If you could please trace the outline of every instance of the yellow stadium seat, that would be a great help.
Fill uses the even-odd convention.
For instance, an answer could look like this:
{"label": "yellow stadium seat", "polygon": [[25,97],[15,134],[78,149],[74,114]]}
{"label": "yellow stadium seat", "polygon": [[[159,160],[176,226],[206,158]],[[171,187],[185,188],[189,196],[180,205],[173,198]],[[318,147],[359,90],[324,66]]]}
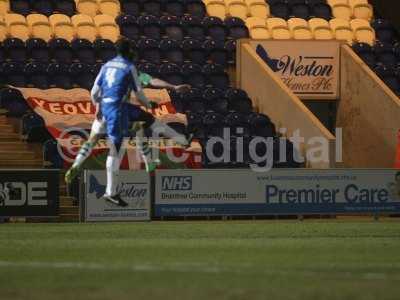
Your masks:
{"label": "yellow stadium seat", "polygon": [[105,14],[101,15],[97,15],[94,19],[94,22],[97,28],[99,35],[102,39],[106,39],[115,42],[119,39],[120,35],[120,30],[113,17],[109,15],[103,15]]}
{"label": "yellow stadium seat", "polygon": [[227,10],[229,15],[233,17],[236,17],[241,19],[244,20],[247,18],[248,14],[248,9],[246,3],[240,0],[226,0],[225,2],[227,6]]}
{"label": "yellow stadium seat", "polygon": [[353,19],[350,23],[351,28],[353,31],[355,40],[358,42],[362,43],[366,43],[372,46],[375,42],[375,33],[374,29],[370,26],[370,24],[367,20],[361,19]]}
{"label": "yellow stadium seat", "polygon": [[75,30],[77,38],[86,39],[92,42],[97,38],[97,30],[93,20],[90,16],[82,14],[80,14],[72,16],[71,20]]}
{"label": "yellow stadium seat", "polygon": [[248,10],[249,16],[254,17],[258,17],[266,19],[267,18],[270,16],[270,8],[268,4],[263,0],[247,0],[245,1],[248,7]]}
{"label": "yellow stadium seat", "polygon": [[297,18],[292,18],[287,21],[288,25],[294,39],[301,40],[308,40],[313,39],[313,35],[306,20],[305,19]]}
{"label": "yellow stadium seat", "polygon": [[341,19],[335,18],[336,19],[332,19],[329,21],[331,29],[334,33],[335,37],[335,39],[339,40],[343,40],[347,42],[347,43],[351,45],[352,44],[354,39],[354,35],[352,29],[348,20]]}
{"label": "yellow stadium seat", "polygon": [[347,4],[341,3],[337,3],[332,6],[332,14],[335,18],[339,18],[347,20],[350,20],[353,14],[351,7],[346,3]]}
{"label": "yellow stadium seat", "polygon": [[261,18],[257,17],[250,17],[246,19],[245,23],[247,27],[249,30],[250,37],[253,39],[271,39],[272,37],[270,32],[266,25],[266,19]]}
{"label": "yellow stadium seat", "polygon": [[218,17],[224,20],[227,13],[227,10],[224,2],[219,0],[210,0],[207,4],[206,8],[207,10],[208,15],[211,16]]}
{"label": "yellow stadium seat", "polygon": [[98,5],[100,13],[112,16],[115,18],[116,17],[120,14],[121,10],[121,8],[119,0],[98,0]]}
{"label": "yellow stadium seat", "polygon": [[0,15],[3,15],[7,14],[10,10],[10,4],[9,0],[0,0]]}
{"label": "yellow stadium seat", "polygon": [[369,4],[367,0],[349,0],[349,4],[352,9],[353,15],[354,18],[363,19],[370,21],[373,17],[373,9],[371,5]]}
{"label": "yellow stadium seat", "polygon": [[72,24],[71,20],[67,15],[59,14],[54,14],[49,17],[50,25],[52,26],[54,35],[57,38],[62,38],[71,42],[72,40],[75,36],[75,30]]}
{"label": "yellow stadium seat", "polygon": [[7,38],[7,32],[8,34],[7,26],[4,19],[4,16],[0,15],[0,41],[2,41]]}
{"label": "yellow stadium seat", "polygon": [[256,26],[265,26],[266,24],[266,19],[258,17],[248,17],[245,21],[246,26],[250,29],[251,27]]}
{"label": "yellow stadium seat", "polygon": [[285,20],[280,18],[268,18],[266,22],[268,28],[271,33],[273,39],[291,39],[292,37],[291,33]]}
{"label": "yellow stadium seat", "polygon": [[84,14],[93,17],[96,15],[97,15],[99,9],[98,4],[96,0],[76,0],[76,7],[79,14]]}
{"label": "yellow stadium seat", "polygon": [[320,18],[313,18],[309,20],[309,26],[314,35],[314,39],[319,40],[330,40],[334,39],[334,35],[327,20]]}
{"label": "yellow stadium seat", "polygon": [[53,34],[53,31],[48,19],[45,15],[39,14],[29,14],[26,19],[31,32],[32,37],[37,38],[44,39],[42,40],[48,41],[52,38]]}
{"label": "yellow stadium seat", "polygon": [[8,30],[8,34],[12,37],[22,39],[20,40],[26,41],[30,36],[30,32],[29,27],[24,16],[23,15],[15,14],[6,14],[4,17]]}

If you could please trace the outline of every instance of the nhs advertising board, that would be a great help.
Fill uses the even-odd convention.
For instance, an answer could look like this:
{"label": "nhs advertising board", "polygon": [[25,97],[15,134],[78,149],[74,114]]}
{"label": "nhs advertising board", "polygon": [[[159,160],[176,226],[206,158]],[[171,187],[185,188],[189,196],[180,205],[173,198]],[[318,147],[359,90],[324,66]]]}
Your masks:
{"label": "nhs advertising board", "polygon": [[311,214],[400,213],[400,173],[395,170],[374,169],[370,170],[361,169],[345,170],[316,170],[302,169],[280,170],[276,169],[266,173],[259,173],[248,170],[161,170],[156,172],[155,209],[155,217],[172,216],[201,216],[224,215]]}
{"label": "nhs advertising board", "polygon": [[258,55],[293,92],[295,94],[302,99],[334,99],[338,98],[340,66],[340,42],[336,41],[307,41],[291,40],[287,41],[283,40],[264,40],[260,41],[252,40],[249,43]]}
{"label": "nhs advertising board", "polygon": [[106,188],[106,174],[105,170],[86,170],[84,178],[85,194],[85,199],[81,203],[81,221],[143,221],[150,220],[150,199],[151,195],[150,190],[150,179],[148,174],[144,171],[120,171],[119,180],[119,184],[116,191],[121,194],[121,198],[128,203],[128,207],[122,207],[109,203],[102,199]]}

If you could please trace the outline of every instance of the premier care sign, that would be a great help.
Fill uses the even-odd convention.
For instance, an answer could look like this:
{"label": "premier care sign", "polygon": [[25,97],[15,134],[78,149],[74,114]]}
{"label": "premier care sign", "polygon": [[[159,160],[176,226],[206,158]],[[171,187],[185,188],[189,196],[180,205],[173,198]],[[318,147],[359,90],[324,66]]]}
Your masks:
{"label": "premier care sign", "polygon": [[275,40],[271,40],[259,41],[253,40],[249,43],[263,61],[270,67],[297,96],[303,99],[338,99],[340,55],[340,42],[336,41],[297,41],[291,40],[287,41]]}
{"label": "premier care sign", "polygon": [[257,215],[298,214],[333,214],[376,213],[400,213],[400,173],[393,170],[371,170],[359,169],[343,170],[339,169],[331,170],[318,170],[300,169],[280,170],[276,169],[266,173],[253,172],[249,170],[161,170],[156,172],[155,211],[155,216],[159,217],[170,216],[202,216],[225,215]]}

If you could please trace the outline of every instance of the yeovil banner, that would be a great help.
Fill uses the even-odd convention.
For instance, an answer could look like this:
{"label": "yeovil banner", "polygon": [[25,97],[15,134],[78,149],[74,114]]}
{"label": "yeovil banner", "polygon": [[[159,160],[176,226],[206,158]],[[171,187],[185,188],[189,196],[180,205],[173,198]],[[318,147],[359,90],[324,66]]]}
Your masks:
{"label": "yeovil banner", "polygon": [[381,170],[377,169],[367,170],[360,169],[344,170],[339,169],[331,170],[316,170],[302,169],[280,170],[276,169],[266,173],[259,173],[248,170],[183,170],[179,171],[171,170],[160,170],[156,172],[155,209],[155,216],[159,217],[168,216],[202,216],[225,215],[260,215],[293,214],[329,214],[382,213],[400,213],[400,173],[395,170]]}
{"label": "yeovil banner", "polygon": [[271,40],[252,40],[248,42],[256,52],[263,60],[283,81],[297,96],[303,99],[334,99],[338,98],[339,83],[340,53],[340,42],[336,41],[327,41]]}

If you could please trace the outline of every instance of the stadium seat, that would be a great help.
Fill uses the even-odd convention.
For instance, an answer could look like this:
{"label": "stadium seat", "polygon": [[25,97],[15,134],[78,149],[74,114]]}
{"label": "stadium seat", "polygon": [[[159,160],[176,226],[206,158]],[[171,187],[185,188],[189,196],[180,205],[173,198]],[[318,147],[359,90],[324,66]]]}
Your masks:
{"label": "stadium seat", "polygon": [[6,56],[4,48],[2,43],[0,41],[0,64],[6,60]]}
{"label": "stadium seat", "polygon": [[313,18],[309,20],[309,26],[313,34],[315,40],[331,40],[335,38],[333,33],[327,20],[326,20],[322,18]]}
{"label": "stadium seat", "polygon": [[227,52],[228,58],[228,64],[231,65],[235,65],[236,63],[236,40],[232,39],[228,39],[225,43],[225,48]]}
{"label": "stadium seat", "polygon": [[97,39],[93,44],[96,55],[97,60],[100,60],[101,62],[105,62],[111,59],[117,55],[116,50],[114,44],[114,43],[109,40],[101,39]]}
{"label": "stadium seat", "polygon": [[170,83],[175,85],[179,85],[184,83],[184,79],[181,73],[180,67],[176,64],[174,63],[163,63],[160,67],[158,72],[161,79],[162,79]]}
{"label": "stadium seat", "polygon": [[375,67],[374,69],[377,74],[387,86],[391,89],[396,92],[400,91],[400,82],[396,74],[395,70],[396,69],[391,66],[385,66],[384,64],[378,63]]}
{"label": "stadium seat", "polygon": [[212,62],[219,65],[226,66],[228,61],[228,58],[227,53],[225,49],[225,45],[224,41],[220,40],[209,40],[211,39],[204,41],[203,47],[208,54],[208,59]]}
{"label": "stadium seat", "polygon": [[378,62],[388,66],[393,66],[397,64],[397,58],[395,53],[395,49],[392,44],[388,44],[380,42],[378,42],[373,46],[373,50]]}
{"label": "stadium seat", "polygon": [[222,89],[227,89],[230,85],[229,78],[226,72],[225,71],[223,66],[217,64],[212,63],[204,65],[203,69],[203,73],[205,74],[208,81],[208,84],[214,87]]}
{"label": "stadium seat", "polygon": [[228,110],[230,111],[234,111],[239,112],[245,114],[251,113],[252,111],[252,104],[251,100],[247,97],[243,97],[241,98],[232,100],[232,99],[228,100]]}
{"label": "stadium seat", "polygon": [[240,18],[240,19],[244,20],[247,18],[248,14],[248,9],[246,3],[241,0],[225,0],[225,3],[227,7],[227,14],[232,17]]}
{"label": "stadium seat", "polygon": [[27,54],[25,42],[17,38],[8,38],[4,40],[3,45],[6,56],[9,60],[17,62],[24,62],[27,58]]}
{"label": "stadium seat", "polygon": [[138,18],[138,23],[141,29],[141,33],[147,38],[158,40],[161,38],[161,30],[159,22],[159,20],[156,16],[150,15],[143,15]]}
{"label": "stadium seat", "polygon": [[72,50],[71,45],[67,40],[57,38],[52,40],[48,43],[51,55],[51,56],[55,61],[66,64],[70,64],[73,60],[73,54]]}
{"label": "stadium seat", "polygon": [[396,33],[394,28],[390,22],[386,20],[380,19],[375,19],[371,24],[375,31],[377,40],[384,42],[393,43],[396,37]]}
{"label": "stadium seat", "polygon": [[54,87],[65,89],[71,89],[72,87],[72,82],[69,70],[69,66],[68,64],[58,63],[53,63],[51,64],[50,64],[47,71],[48,71],[48,75],[50,80],[50,84],[53,88]]}
{"label": "stadium seat", "polygon": [[102,15],[98,15],[94,17],[94,22],[97,28],[97,31],[101,39],[106,39],[111,41],[115,43],[120,37],[120,30],[113,17],[109,15],[103,14]]}
{"label": "stadium seat", "polygon": [[205,63],[207,59],[206,54],[202,46],[202,42],[196,39],[194,39],[188,38],[190,39],[185,39],[182,43],[182,48],[184,52],[184,54],[185,60],[196,64],[201,65]]}
{"label": "stadium seat", "polygon": [[52,26],[54,35],[55,38],[59,38],[64,39],[70,42],[72,41],[75,35],[75,29],[73,25],[72,24],[71,20],[67,15],[59,14],[54,14],[49,17],[50,25]]}
{"label": "stadium seat", "polygon": [[71,19],[73,27],[74,26],[77,38],[90,40],[89,41],[93,43],[97,36],[97,29],[92,18],[88,15],[80,14],[76,15],[74,15]]}
{"label": "stadium seat", "polygon": [[266,25],[266,20],[258,17],[248,17],[246,21],[246,26],[248,27],[250,36],[253,39],[269,39],[272,37],[270,32]]}
{"label": "stadium seat", "polygon": [[206,16],[207,12],[205,4],[200,0],[186,0],[186,10],[187,14],[200,18],[204,18]]}
{"label": "stadium seat", "polygon": [[373,29],[368,21],[363,19],[354,19],[350,21],[350,27],[352,28],[354,35],[355,40],[358,42],[370,44],[372,46],[375,42],[375,33]]}
{"label": "stadium seat", "polygon": [[[22,126],[21,131],[22,139],[29,143],[35,142],[36,143],[42,143],[46,141],[44,140],[49,138],[49,134],[46,129],[44,119],[37,114],[33,112],[28,112],[22,116],[21,122]],[[36,67],[32,67],[27,69],[37,68],[37,65],[33,63],[31,65]],[[42,72],[38,71],[39,76],[42,76]]]}
{"label": "stadium seat", "polygon": [[277,18],[288,19],[290,16],[290,9],[287,3],[283,1],[278,1],[274,3],[270,3],[270,5],[271,15],[272,15]]}
{"label": "stadium seat", "polygon": [[286,21],[284,19],[280,18],[270,18],[268,19],[267,20],[267,26],[271,33],[273,39],[283,40],[292,38],[292,36]]}
{"label": "stadium seat", "polygon": [[271,121],[269,117],[264,114],[256,113],[252,113],[247,116],[247,120],[246,121],[250,129],[252,137],[253,136],[268,137],[272,137],[276,136],[276,130],[274,125]]}
{"label": "stadium seat", "polygon": [[27,85],[31,87],[42,89],[47,89],[49,86],[47,71],[48,65],[44,63],[35,62],[31,62],[26,65],[24,71],[26,75],[27,81]]}
{"label": "stadium seat", "polygon": [[207,32],[207,36],[214,40],[225,40],[227,35],[227,31],[223,21],[220,18],[216,17],[205,17],[203,20],[203,26],[206,28]]}
{"label": "stadium seat", "polygon": [[338,18],[346,20],[350,20],[353,14],[352,8],[350,6],[347,1],[348,0],[328,0],[329,5],[331,5],[332,9],[332,14],[334,18]]}
{"label": "stadium seat", "polygon": [[311,10],[310,6],[305,2],[307,1],[300,0],[296,1],[288,2],[290,3],[291,17],[299,18],[307,20],[309,19],[311,14]]}
{"label": "stadium seat", "polygon": [[376,62],[376,60],[375,55],[371,46],[367,44],[363,43],[354,43],[352,47],[353,49],[362,60],[368,65],[372,68],[375,66]]}
{"label": "stadium seat", "polygon": [[76,10],[76,4],[74,0],[56,0],[58,1],[54,1],[55,8],[54,6],[54,8],[58,13],[67,15],[67,16],[71,17],[75,14]]}
{"label": "stadium seat", "polygon": [[138,47],[139,55],[140,59],[146,61],[156,64],[160,64],[161,60],[161,54],[159,49],[159,45],[157,41],[153,39],[140,39],[138,43]]}
{"label": "stadium seat", "polygon": [[370,21],[373,17],[373,10],[372,5],[368,3],[368,0],[348,0],[349,4],[352,9],[353,15],[354,18],[363,19]]}
{"label": "stadium seat", "polygon": [[115,18],[116,17],[120,14],[121,10],[120,0],[98,0],[99,13],[104,14],[109,15]]}
{"label": "stadium seat", "polygon": [[228,99],[228,101],[240,101],[243,99],[247,99],[248,97],[248,96],[247,92],[241,89],[233,88],[230,88],[226,89],[224,97]]}
{"label": "stadium seat", "polygon": [[162,3],[158,0],[139,0],[139,2],[141,5],[141,12],[145,15],[152,15],[158,17],[161,15],[162,11]]}
{"label": "stadium seat", "polygon": [[185,31],[185,35],[188,37],[193,38],[200,40],[204,40],[206,36],[205,30],[203,26],[202,21],[200,18],[194,16],[186,15],[182,18],[182,25]]}
{"label": "stadium seat", "polygon": [[249,36],[248,28],[246,26],[243,20],[239,18],[233,17],[227,17],[224,22],[228,30],[228,36],[231,38],[235,39],[248,38]]}
{"label": "stadium seat", "polygon": [[329,21],[332,17],[332,10],[330,6],[328,4],[324,3],[315,3],[315,4],[311,6],[311,15],[317,18],[321,18],[326,20]]}
{"label": "stadium seat", "polygon": [[20,62],[4,62],[2,66],[2,70],[4,75],[6,79],[7,84],[18,87],[26,87],[26,79],[24,71],[24,63]]}
{"label": "stadium seat", "polygon": [[90,41],[83,39],[74,39],[71,44],[71,47],[73,51],[74,55],[74,56],[79,62],[87,64],[94,64],[96,60],[96,57],[93,45]]}
{"label": "stadium seat", "polygon": [[0,16],[3,15],[4,15],[10,12],[10,4],[9,0],[0,0]]}
{"label": "stadium seat", "polygon": [[76,0],[76,8],[78,13],[92,17],[96,16],[99,10],[99,8],[98,4],[96,0]]}
{"label": "stadium seat", "polygon": [[40,14],[31,14],[26,17],[27,23],[30,29],[31,34],[33,38],[38,38],[43,40],[47,42],[53,37],[53,30],[46,15]]}
{"label": "stadium seat", "polygon": [[44,40],[35,38],[31,38],[26,41],[26,46],[28,57],[35,61],[42,62],[49,62],[50,60],[50,53],[48,45]]}
{"label": "stadium seat", "polygon": [[54,2],[56,2],[57,1],[47,0],[34,0],[36,1],[31,1],[31,6],[32,10],[38,13],[38,14],[42,14],[48,16],[50,16],[53,12],[55,9]]}
{"label": "stadium seat", "polygon": [[69,71],[71,75],[72,81],[73,79],[73,84],[81,88],[83,88],[89,90],[92,88],[95,78],[90,65],[81,63],[75,63],[70,66],[70,67]]}
{"label": "stadium seat", "polygon": [[248,13],[250,17],[257,17],[265,19],[267,19],[271,14],[269,4],[262,0],[247,0],[245,1],[248,7]]}
{"label": "stadium seat", "polygon": [[147,62],[146,62],[138,65],[138,68],[140,71],[141,72],[148,74],[154,77],[159,77],[159,68],[155,64]]}
{"label": "stadium seat", "polygon": [[309,40],[313,39],[313,35],[308,25],[308,23],[305,19],[295,18],[290,18],[287,22],[292,35],[294,39],[299,40]]}
{"label": "stadium seat", "polygon": [[219,17],[217,18],[225,19],[226,14],[227,16],[228,11],[223,0],[209,0],[206,7],[207,11],[207,14],[210,16]]}
{"label": "stadium seat", "polygon": [[162,29],[163,27],[164,31],[165,37],[179,41],[182,41],[184,37],[184,32],[182,27],[180,23],[180,19],[179,18],[175,16],[168,15],[166,16],[162,16],[160,19],[160,24]]}
{"label": "stadium seat", "polygon": [[354,34],[350,25],[349,21],[343,19],[335,18],[329,21],[330,25],[331,28],[334,33],[337,40],[343,40],[347,42],[348,44],[352,45],[354,38]]}
{"label": "stadium seat", "polygon": [[139,16],[140,14],[140,6],[138,1],[136,0],[123,0],[125,1],[121,1],[121,11],[123,14],[135,16]]}
{"label": "stadium seat", "polygon": [[51,168],[62,169],[64,166],[64,161],[62,157],[60,156],[59,149],[57,141],[53,140],[54,139],[50,139],[43,143],[43,157],[44,163],[46,167]]}
{"label": "stadium seat", "polygon": [[4,17],[0,15],[0,42],[7,38],[8,31],[7,26],[5,22]]}
{"label": "stadium seat", "polygon": [[116,21],[120,28],[121,34],[122,35],[127,38],[132,40],[136,40],[139,39],[140,35],[140,29],[139,25],[135,16],[129,15],[120,15],[122,16],[118,17]]}
{"label": "stadium seat", "polygon": [[167,15],[172,16],[180,17],[184,15],[185,11],[185,2],[180,0],[166,0],[165,3],[165,8],[164,10]]}
{"label": "stadium seat", "polygon": [[16,14],[20,14],[25,16],[31,13],[30,0],[13,0],[11,1],[10,2],[10,12],[12,12]]}
{"label": "stadium seat", "polygon": [[30,34],[30,30],[25,18],[23,15],[11,13],[12,14],[6,14],[4,17],[8,30],[8,33],[11,37],[21,39],[21,40],[25,41],[29,38]]}
{"label": "stadium seat", "polygon": [[187,63],[182,66],[182,73],[185,79],[185,83],[190,84],[192,87],[197,88],[203,88],[206,84],[206,79],[202,71],[202,70],[201,66],[196,64],[191,63]]}
{"label": "stadium seat", "polygon": [[160,41],[159,48],[163,56],[163,60],[165,60],[172,63],[178,64],[182,64],[184,60],[184,55],[179,42],[175,40],[169,39],[164,39]]}

